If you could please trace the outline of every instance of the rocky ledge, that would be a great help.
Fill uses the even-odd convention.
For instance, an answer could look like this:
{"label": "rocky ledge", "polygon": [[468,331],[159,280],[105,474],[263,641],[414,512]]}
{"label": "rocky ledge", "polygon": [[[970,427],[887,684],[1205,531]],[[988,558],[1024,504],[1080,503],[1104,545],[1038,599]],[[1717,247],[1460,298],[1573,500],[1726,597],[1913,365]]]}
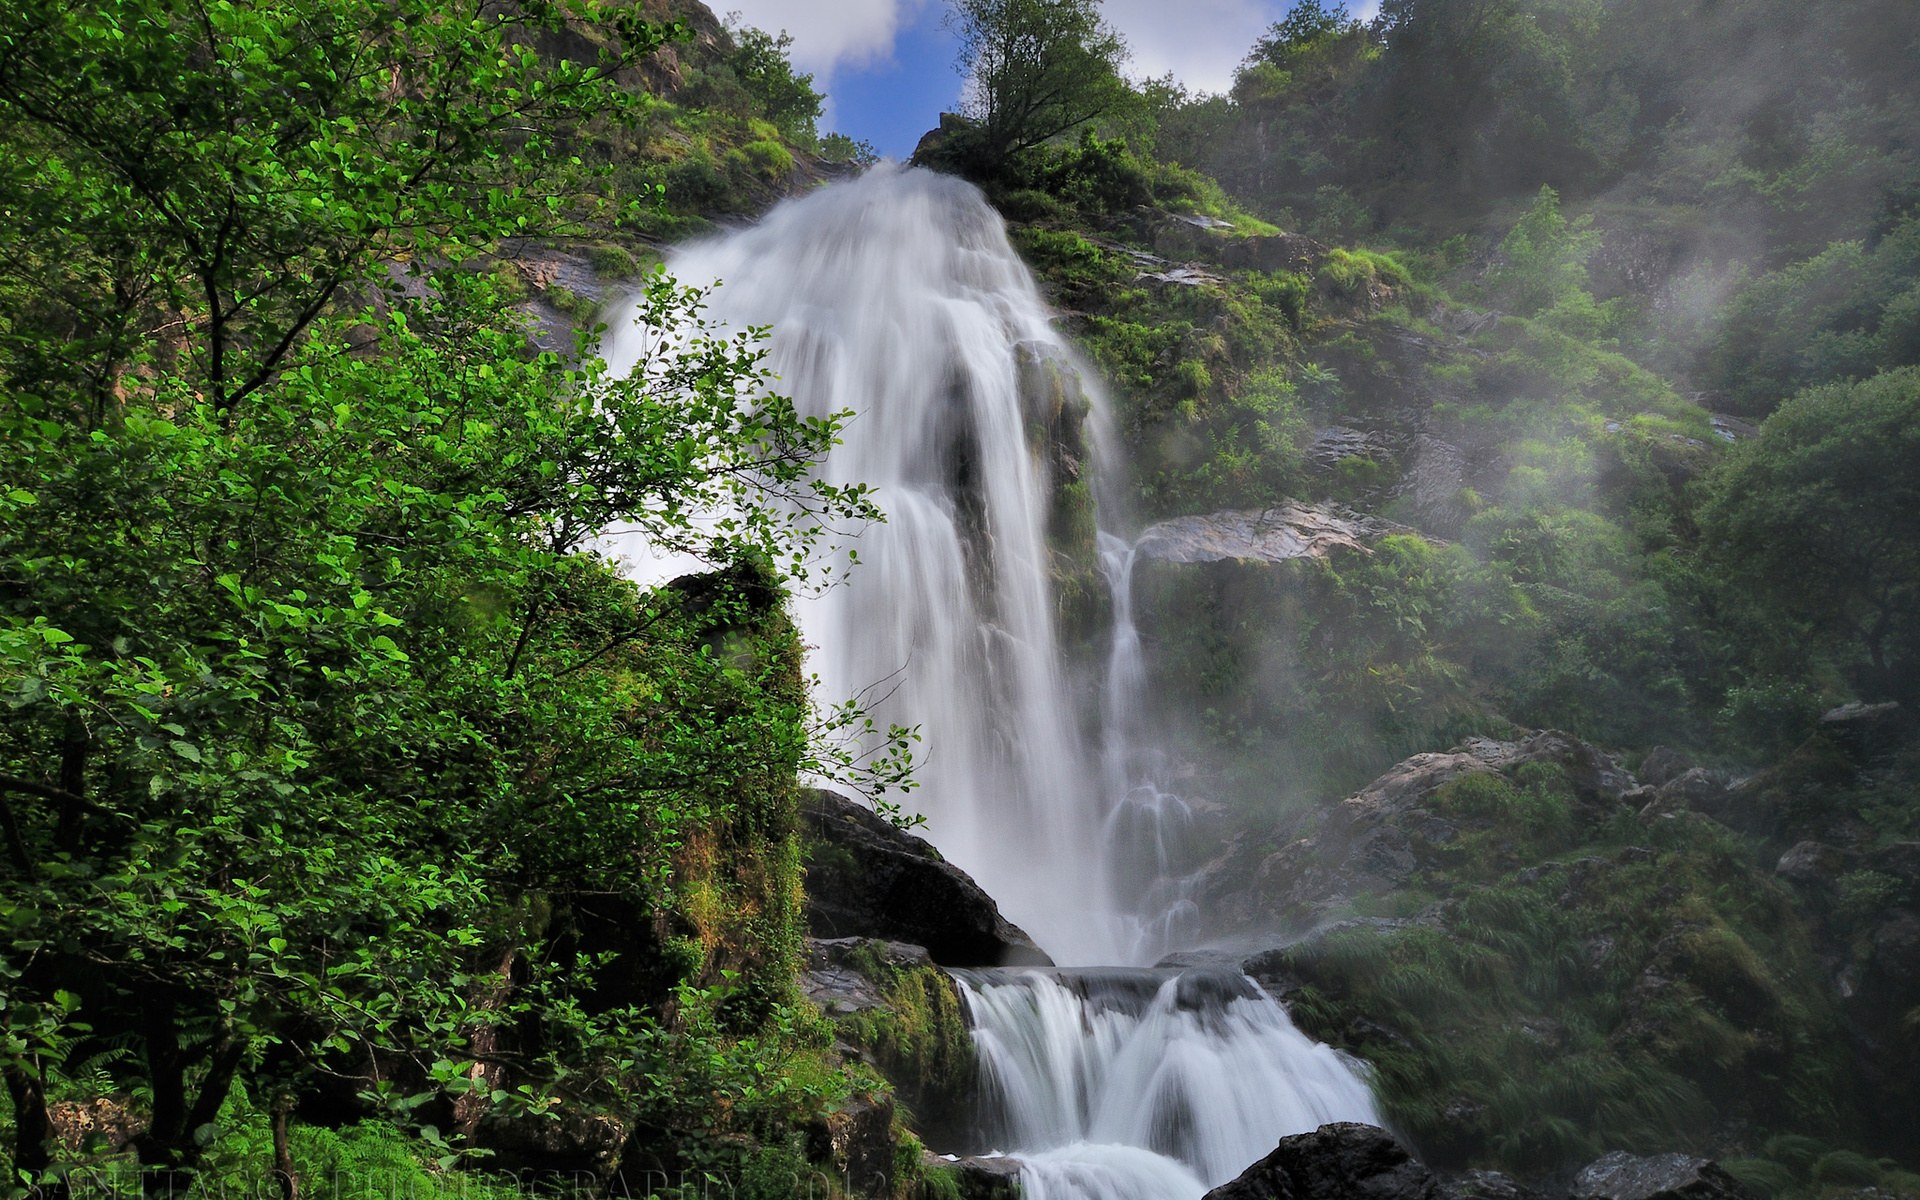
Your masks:
{"label": "rocky ledge", "polygon": [[1051,966],[1053,962],[1025,933],[1002,917],[994,900],[963,871],[944,860],[929,842],[898,828],[859,803],[831,791],[810,789],[801,798],[801,830],[807,857],[806,893],[809,931],[816,939],[867,938],[924,947],[932,962],[944,967]]}
{"label": "rocky ledge", "polygon": [[1143,557],[1171,563],[1242,561],[1278,563],[1301,558],[1322,558],[1339,549],[1370,553],[1370,543],[1387,534],[1413,532],[1390,522],[1325,506],[1290,503],[1258,510],[1233,510],[1204,515],[1173,518],[1148,527],[1136,542],[1136,552]]}
{"label": "rocky ledge", "polygon": [[[1281,1139],[1275,1150],[1232,1181],[1210,1191],[1203,1200],[1538,1200],[1538,1194],[1499,1172],[1479,1170],[1440,1175],[1423,1165],[1387,1130],[1359,1123],[1332,1123],[1311,1132]],[[1681,1154],[1640,1157],[1615,1151],[1577,1173],[1567,1200],[1758,1200],[1758,1196],[1711,1161]]]}

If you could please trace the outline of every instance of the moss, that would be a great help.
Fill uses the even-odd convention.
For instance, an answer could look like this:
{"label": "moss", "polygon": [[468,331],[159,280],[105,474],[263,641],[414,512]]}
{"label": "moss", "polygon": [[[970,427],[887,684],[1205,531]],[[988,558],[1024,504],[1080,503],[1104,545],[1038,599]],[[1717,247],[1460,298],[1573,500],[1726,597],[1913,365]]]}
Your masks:
{"label": "moss", "polygon": [[[1372,1063],[1386,1113],[1440,1163],[1536,1171],[1577,1164],[1616,1147],[1643,1153],[1705,1146],[1718,1114],[1737,1109],[1765,1127],[1797,1131],[1805,1141],[1768,1143],[1767,1159],[1804,1173],[1848,1122],[1849,1088],[1840,1027],[1812,948],[1784,896],[1749,865],[1744,845],[1706,822],[1669,823],[1653,832],[1630,820],[1581,843],[1556,816],[1565,799],[1564,782],[1530,771],[1516,779],[1479,773],[1450,781],[1430,803],[1449,818],[1485,828],[1451,843],[1448,878],[1427,880],[1428,896],[1414,891],[1371,899],[1374,909],[1440,898],[1424,910],[1432,924],[1398,931],[1357,930],[1307,943],[1291,953],[1290,967],[1311,986],[1294,999],[1295,1020],[1315,1035],[1345,1044]],[[1517,870],[1515,843],[1537,831],[1529,867]]]}
{"label": "moss", "polygon": [[840,1035],[863,1049],[891,1083],[908,1112],[915,1117],[942,1120],[965,1111],[975,1085],[977,1066],[972,1039],[955,983],[935,966],[897,967],[886,960],[883,943],[872,943],[849,952],[847,963],[876,983],[885,1004],[840,1018]]}

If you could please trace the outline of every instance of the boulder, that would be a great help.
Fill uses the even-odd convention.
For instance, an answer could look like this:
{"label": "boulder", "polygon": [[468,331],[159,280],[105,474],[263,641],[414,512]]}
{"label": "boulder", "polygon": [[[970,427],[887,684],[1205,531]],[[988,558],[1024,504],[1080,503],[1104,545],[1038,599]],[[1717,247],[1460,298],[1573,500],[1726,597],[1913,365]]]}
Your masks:
{"label": "boulder", "polygon": [[1570,1200],[1758,1200],[1757,1194],[1710,1160],[1677,1153],[1640,1157],[1616,1150],[1580,1171],[1571,1187]]}
{"label": "boulder", "polygon": [[1326,247],[1302,235],[1281,233],[1277,235],[1256,235],[1227,242],[1220,250],[1220,262],[1229,269],[1269,272],[1311,272],[1327,254]]}
{"label": "boulder", "polygon": [[1920,723],[1908,709],[1895,701],[1869,705],[1855,702],[1827,711],[1818,722],[1820,732],[1844,748],[1858,760],[1869,761],[1898,750],[1920,735]]}
{"label": "boulder", "polygon": [[1444,1172],[1439,1175],[1442,1194],[1449,1200],[1540,1200],[1539,1194],[1501,1171],[1470,1169],[1456,1172]]}
{"label": "boulder", "polygon": [[1136,541],[1136,552],[1144,558],[1186,564],[1232,560],[1277,563],[1300,558],[1324,558],[1338,549],[1370,554],[1370,542],[1400,528],[1374,518],[1338,513],[1327,507],[1289,502],[1269,509],[1228,511],[1169,519],[1148,527]]}
{"label": "boulder", "polygon": [[1299,927],[1358,895],[1387,893],[1405,885],[1416,872],[1441,866],[1447,849],[1463,831],[1459,819],[1432,811],[1427,802],[1441,787],[1469,773],[1491,774],[1535,762],[1561,767],[1574,794],[1576,818],[1589,826],[1611,815],[1633,788],[1634,780],[1611,756],[1564,732],[1546,729],[1514,743],[1478,737],[1449,752],[1416,754],[1391,768],[1356,795],[1326,811],[1312,834],[1290,841],[1254,864],[1247,863],[1243,847],[1234,847],[1195,876],[1196,894],[1205,911],[1242,924],[1255,913],[1277,915]]}
{"label": "boulder", "polygon": [[959,1200],[1020,1200],[1021,1195],[1019,1159],[1002,1156],[958,1157],[942,1156],[929,1156],[926,1166],[935,1169],[944,1169],[956,1185]]}
{"label": "boulder", "polygon": [[1442,1200],[1443,1193],[1436,1177],[1385,1130],[1369,1125],[1345,1122],[1323,1125],[1313,1132],[1283,1138],[1275,1150],[1232,1181],[1208,1192],[1203,1200]]}
{"label": "boulder", "polygon": [[1845,868],[1845,855],[1837,848],[1812,840],[1802,840],[1783,853],[1776,864],[1775,873],[1782,878],[1801,885],[1820,886],[1832,884]]}
{"label": "boulder", "polygon": [[844,1183],[848,1195],[873,1200],[883,1200],[894,1195],[896,1144],[893,1128],[895,1108],[892,1098],[883,1094],[872,1098],[855,1098],[824,1114],[808,1130],[808,1159],[813,1162],[830,1162]]}
{"label": "boulder", "polygon": [[1694,767],[1694,763],[1679,752],[1664,746],[1657,746],[1646,756],[1637,772],[1637,777],[1641,783],[1658,788]]}
{"label": "boulder", "polygon": [[1052,965],[1051,960],[1025,933],[1004,919],[993,900],[965,872],[943,860],[928,842],[894,826],[855,801],[826,790],[807,789],[801,800],[801,833],[807,844],[807,913],[810,934],[819,939],[870,938],[924,947],[934,963],[948,967],[984,967],[1008,965]]}

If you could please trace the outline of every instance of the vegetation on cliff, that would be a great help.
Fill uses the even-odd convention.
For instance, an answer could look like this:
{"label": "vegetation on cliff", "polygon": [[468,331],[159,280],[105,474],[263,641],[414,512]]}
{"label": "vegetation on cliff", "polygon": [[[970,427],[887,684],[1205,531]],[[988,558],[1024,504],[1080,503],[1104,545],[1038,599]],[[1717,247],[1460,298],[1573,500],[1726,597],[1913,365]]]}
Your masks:
{"label": "vegetation on cliff", "polygon": [[[1743,1176],[1771,1194],[1867,1184],[1914,1190],[1906,1095],[1879,1064],[1909,1061],[1915,1025],[1861,1008],[1857,980],[1910,972],[1911,880],[1892,867],[1916,827],[1908,768],[1850,760],[1818,718],[1838,704],[1916,698],[1915,375],[1909,316],[1915,261],[1914,13],[1884,4],[1563,5],[1549,0],[1390,0],[1370,24],[1306,0],[1252,47],[1228,96],[1193,96],[1151,80],[1083,126],[988,169],[949,152],[969,135],[954,122],[921,147],[925,162],[975,173],[1102,374],[1132,463],[1132,522],[1305,500],[1400,524],[1356,550],[1270,562],[1141,562],[1134,606],[1170,736],[1196,770],[1179,790],[1225,802],[1231,849],[1202,875],[1239,896],[1260,896],[1347,795],[1405,756],[1542,727],[1569,730],[1636,764],[1662,743],[1736,774],[1775,765],[1744,791],[1704,772],[1652,812],[1581,810],[1565,780],[1537,764],[1455,781],[1425,807],[1437,828],[1461,830],[1418,877],[1344,897],[1346,927],[1294,954],[1295,1013],[1369,1059],[1393,1116],[1439,1159],[1540,1172],[1613,1148],[1707,1150],[1744,1159]],[[1310,918],[1284,906],[1241,916],[1261,929]]]}

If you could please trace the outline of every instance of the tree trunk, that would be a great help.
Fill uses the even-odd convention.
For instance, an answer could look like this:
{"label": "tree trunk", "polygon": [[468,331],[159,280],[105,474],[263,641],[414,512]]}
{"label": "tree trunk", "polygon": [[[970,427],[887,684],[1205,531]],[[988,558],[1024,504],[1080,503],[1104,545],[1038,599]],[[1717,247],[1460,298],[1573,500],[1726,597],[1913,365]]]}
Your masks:
{"label": "tree trunk", "polygon": [[295,1099],[290,1089],[282,1089],[275,1094],[271,1108],[271,1127],[274,1174],[282,1200],[300,1200],[300,1176],[296,1173],[289,1140],[289,1127]]}
{"label": "tree trunk", "polygon": [[16,1134],[13,1160],[15,1175],[23,1176],[28,1188],[27,1195],[34,1200],[54,1200],[67,1194],[65,1183],[41,1185],[39,1180],[52,1164],[51,1146],[53,1130],[47,1109],[43,1083],[37,1076],[21,1068],[13,1067],[4,1072],[6,1085],[15,1115]]}

